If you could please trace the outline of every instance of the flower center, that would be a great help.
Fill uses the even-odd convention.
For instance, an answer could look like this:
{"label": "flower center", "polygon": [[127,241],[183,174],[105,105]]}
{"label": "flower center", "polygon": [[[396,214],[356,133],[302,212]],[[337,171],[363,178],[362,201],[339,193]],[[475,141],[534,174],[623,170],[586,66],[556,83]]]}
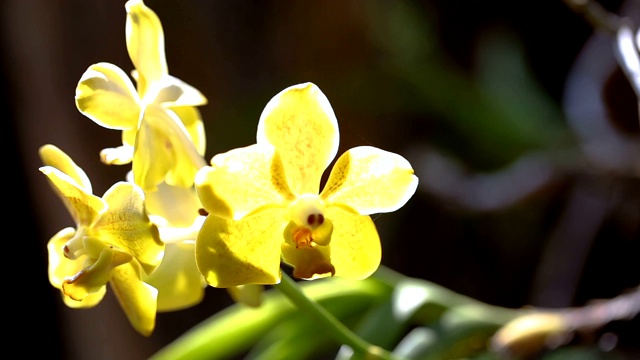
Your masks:
{"label": "flower center", "polygon": [[312,231],[304,227],[298,227],[292,231],[292,238],[296,246],[296,248],[300,248],[313,247],[315,244],[313,237]]}
{"label": "flower center", "polygon": [[79,227],[74,235],[71,239],[67,241],[63,247],[63,254],[66,258],[71,260],[75,260],[86,253],[83,242],[83,239],[85,235],[84,227]]}
{"label": "flower center", "polygon": [[309,194],[304,194],[293,203],[289,209],[290,222],[285,231],[285,239],[293,243],[296,248],[309,248],[318,245],[325,246],[329,244],[333,227],[331,221],[324,216],[324,207],[322,202],[317,195]]}

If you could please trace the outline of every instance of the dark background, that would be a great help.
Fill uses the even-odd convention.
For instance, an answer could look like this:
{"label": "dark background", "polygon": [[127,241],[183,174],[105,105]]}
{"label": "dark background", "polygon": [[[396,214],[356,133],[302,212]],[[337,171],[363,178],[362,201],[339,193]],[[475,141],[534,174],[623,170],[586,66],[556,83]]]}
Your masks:
{"label": "dark background", "polygon": [[[406,1],[195,1],[146,1],[158,13],[164,28],[169,73],[200,89],[210,100],[201,110],[207,133],[207,159],[219,152],[254,143],[257,121],[267,100],[287,86],[308,81],[316,83],[328,97],[339,121],[341,134],[340,153],[353,146],[371,145],[401,154],[411,161],[421,182],[417,193],[405,207],[393,213],[374,216],[383,240],[383,264],[405,274],[429,280],[488,303],[509,307],[532,305],[550,307],[580,306],[592,299],[613,297],[638,284],[638,256],[640,232],[640,198],[637,100],[614,58],[612,34],[597,30],[559,0],[531,2],[458,0]],[[39,171],[38,147],[49,142],[63,148],[89,174],[96,194],[102,194],[114,182],[123,179],[128,167],[108,167],[99,163],[99,150],[120,144],[120,132],[103,129],[76,111],[73,98],[76,84],[87,67],[95,62],[108,61],[128,71],[132,68],[124,41],[124,1],[93,1],[6,0],[0,5],[2,110],[10,128],[3,133],[9,149],[7,175],[5,261],[5,325],[13,338],[30,341],[21,351],[40,354],[45,343],[48,356],[69,359],[144,359],[208,316],[231,303],[225,291],[208,287],[204,303],[182,312],[158,314],[156,332],[148,339],[135,333],[110,294],[93,310],[66,309],[47,277],[46,244],[51,235],[73,223]],[[610,325],[622,354],[637,354],[636,320]],[[640,20],[637,1],[604,1],[600,4],[615,13]]]}

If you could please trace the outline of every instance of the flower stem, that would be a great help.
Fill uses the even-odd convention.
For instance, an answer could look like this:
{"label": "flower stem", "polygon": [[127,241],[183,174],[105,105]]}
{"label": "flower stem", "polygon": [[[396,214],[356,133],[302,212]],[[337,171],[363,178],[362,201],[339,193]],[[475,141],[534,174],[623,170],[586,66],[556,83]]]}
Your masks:
{"label": "flower stem", "polygon": [[275,287],[287,297],[297,308],[313,317],[329,330],[328,332],[334,336],[335,340],[342,344],[349,346],[359,358],[367,359],[398,360],[391,353],[380,347],[367,342],[354,333],[324,308],[307,297],[293,279],[283,272],[282,275],[282,281]]}

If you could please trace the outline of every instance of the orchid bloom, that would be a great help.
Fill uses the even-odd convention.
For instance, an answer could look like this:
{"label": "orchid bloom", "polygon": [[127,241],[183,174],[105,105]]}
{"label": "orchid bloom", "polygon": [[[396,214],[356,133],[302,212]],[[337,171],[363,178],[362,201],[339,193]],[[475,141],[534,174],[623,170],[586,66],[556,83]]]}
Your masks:
{"label": "orchid bloom", "polygon": [[52,145],[43,145],[38,152],[44,165],[39,170],[46,175],[53,189],[63,202],[76,224],[75,228],[69,227],[60,231],[51,238],[48,244],[49,264],[49,278],[52,285],[61,291],[65,305],[74,308],[89,308],[99,304],[106,292],[106,284],[109,283],[117,299],[133,327],[141,334],[149,337],[155,326],[157,290],[141,280],[156,269],[162,260],[165,246],[160,240],[157,227],[152,224],[145,211],[144,193],[137,185],[126,182],[115,183],[101,198],[92,194],[92,186],[84,171],[74,163],[72,159],[60,149]]}
{"label": "orchid bloom", "polygon": [[200,113],[196,107],[207,103],[207,99],[195,88],[169,74],[165,57],[163,28],[157,15],[140,0],[131,0],[124,4],[127,12],[126,27],[126,41],[128,53],[135,68],[132,74],[137,84],[137,89],[123,70],[113,64],[102,62],[90,66],[82,76],[76,88],[76,105],[79,111],[97,124],[110,129],[122,130],[122,147],[102,149],[101,160],[107,164],[126,164],[133,161],[132,167],[136,183],[146,191],[154,191],[159,183],[165,181],[172,185],[191,187],[197,170],[206,163],[202,156],[205,151],[205,139],[204,128]]}
{"label": "orchid bloom", "polygon": [[[148,193],[146,204],[150,219],[158,226],[160,237],[166,246],[164,258],[158,269],[144,279],[147,283],[158,289],[158,312],[179,310],[196,305],[202,301],[207,284],[203,276],[198,270],[195,260],[195,241],[204,221],[205,217],[198,212],[202,207],[194,188],[185,188],[161,184],[156,192]],[[256,285],[247,285],[227,288],[229,295],[237,302],[249,306],[256,307],[260,305],[263,287]]]}
{"label": "orchid bloom", "polygon": [[336,156],[339,143],[338,123],[329,101],[317,86],[309,82],[286,88],[269,101],[259,119],[256,144],[213,156],[210,166],[203,167],[196,175],[196,190],[208,215],[196,240],[196,263],[209,285],[222,288],[246,284],[276,284],[281,280],[280,260],[292,267],[294,277],[308,280],[330,276],[339,276],[356,279],[366,278],[379,267],[381,260],[381,246],[378,232],[369,214],[395,211],[404,205],[416,191],[418,180],[409,162],[400,155],[369,146],[356,147],[345,152],[336,162],[321,193],[321,176]]}

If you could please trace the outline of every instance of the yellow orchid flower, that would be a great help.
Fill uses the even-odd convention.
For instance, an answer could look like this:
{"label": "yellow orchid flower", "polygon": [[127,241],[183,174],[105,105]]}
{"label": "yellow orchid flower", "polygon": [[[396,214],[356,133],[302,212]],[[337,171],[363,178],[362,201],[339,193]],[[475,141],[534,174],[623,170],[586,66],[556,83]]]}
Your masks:
{"label": "yellow orchid flower", "polygon": [[101,198],[92,194],[92,186],[84,171],[63,151],[52,145],[43,145],[38,152],[44,165],[39,169],[47,178],[53,189],[64,203],[75,223],[75,228],[69,227],[60,231],[51,238],[48,244],[50,283],[62,293],[65,304],[74,308],[88,308],[97,305],[106,293],[106,284],[109,283],[116,297],[133,327],[141,334],[149,337],[155,326],[156,302],[157,290],[142,280],[144,276],[153,272],[161,262],[164,252],[164,245],[160,240],[157,227],[150,222],[145,210],[143,191],[135,184],[124,182],[115,183]]}
{"label": "yellow orchid flower", "polygon": [[[207,284],[203,276],[197,268],[195,260],[195,241],[204,221],[205,217],[198,212],[202,207],[194,188],[185,188],[173,186],[163,183],[158,186],[158,191],[149,193],[146,199],[147,211],[151,220],[158,226],[160,237],[166,246],[164,258],[159,267],[150,275],[145,278],[145,282],[158,289],[158,312],[174,311],[194,306],[202,301]],[[229,288],[229,293],[235,301],[250,306],[255,307],[260,304],[263,287],[253,285]],[[133,180],[130,172],[127,180]]]}
{"label": "yellow orchid flower", "polygon": [[126,40],[128,53],[135,68],[132,75],[137,85],[137,89],[125,72],[115,65],[104,62],[93,64],[85,72],[77,85],[75,99],[78,110],[99,125],[111,129],[122,130],[122,147],[102,149],[101,160],[107,164],[127,164],[133,161],[132,167],[136,183],[146,191],[154,191],[159,183],[165,181],[172,185],[191,187],[197,170],[206,163],[202,157],[205,151],[205,138],[203,122],[196,106],[207,104],[207,99],[195,88],[169,74],[164,52],[164,35],[161,23],[157,15],[140,0],[131,0],[124,4],[127,12],[126,27]]}
{"label": "yellow orchid flower", "polygon": [[196,263],[208,283],[216,287],[227,287],[248,284],[276,284],[281,280],[280,261],[292,266],[294,277],[306,279],[334,276],[362,279],[372,274],[379,266],[381,259],[381,244],[375,225],[369,214],[394,211],[403,206],[416,191],[418,180],[409,162],[402,156],[369,146],[351,148],[338,159],[320,193],[321,177],[336,155],[339,143],[338,123],[329,101],[317,86],[311,83],[304,83],[284,89],[267,104],[259,120],[256,144],[213,156],[210,166],[203,167],[196,175],[196,189],[204,207],[209,213],[196,240]]}

